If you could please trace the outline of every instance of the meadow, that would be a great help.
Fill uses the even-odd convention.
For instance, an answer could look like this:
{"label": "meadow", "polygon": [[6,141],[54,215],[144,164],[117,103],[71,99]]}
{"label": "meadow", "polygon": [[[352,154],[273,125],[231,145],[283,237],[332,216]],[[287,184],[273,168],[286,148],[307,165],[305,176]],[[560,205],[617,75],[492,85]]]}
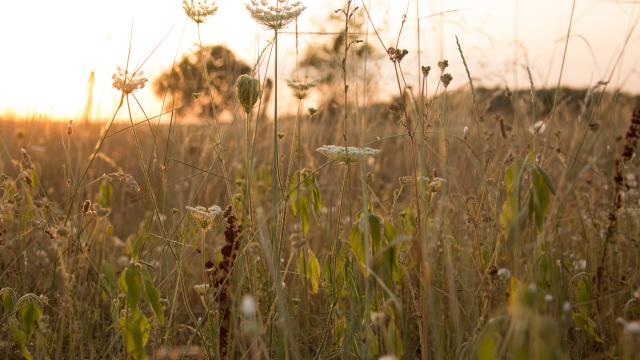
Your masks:
{"label": "meadow", "polygon": [[[640,170],[636,154],[640,137],[640,99],[600,80],[587,89],[537,87],[531,75],[524,89],[474,87],[474,69],[468,67],[463,39],[457,39],[458,57],[420,65],[419,79],[406,79],[402,60],[411,49],[392,47],[379,40],[365,5],[348,0],[336,15],[342,22],[333,43],[305,58],[317,77],[278,82],[278,34],[292,25],[305,7],[297,2],[250,0],[247,7],[253,18],[275,36],[252,65],[220,67],[231,55],[200,43],[192,68],[181,62],[163,80],[148,79],[127,64],[114,74],[112,87],[122,95],[113,120],[60,122],[37,116],[23,119],[0,118],[0,358],[5,359],[539,359],[640,359]],[[378,88],[369,85],[368,61],[375,56],[393,77],[391,101],[367,101]],[[145,112],[135,95],[144,86],[153,86],[159,97],[168,99],[163,117]],[[195,27],[216,16],[216,5],[209,1],[184,1],[184,9]],[[371,25],[371,36],[365,44],[354,30]],[[465,73],[449,73],[449,62],[463,62]],[[316,108],[306,102],[316,92],[321,99]],[[114,120],[117,114],[129,114],[129,121]]]}

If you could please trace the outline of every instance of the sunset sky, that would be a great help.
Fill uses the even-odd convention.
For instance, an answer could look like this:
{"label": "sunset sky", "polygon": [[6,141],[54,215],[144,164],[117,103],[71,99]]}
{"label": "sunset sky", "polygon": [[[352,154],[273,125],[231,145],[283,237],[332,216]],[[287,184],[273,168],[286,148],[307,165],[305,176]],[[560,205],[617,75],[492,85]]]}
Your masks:
{"label": "sunset sky", "polygon": [[[59,118],[73,118],[82,113],[87,94],[87,81],[92,70],[96,73],[94,100],[96,115],[101,118],[109,116],[114,109],[119,95],[111,86],[111,77],[117,65],[125,65],[131,27],[133,22],[132,65],[139,64],[160,44],[142,68],[150,81],[173,62],[174,56],[194,49],[197,39],[195,25],[183,14],[181,0],[47,0],[13,1],[0,1],[0,31],[3,47],[0,71],[0,114],[30,116],[37,113]],[[479,83],[528,87],[525,66],[531,66],[536,87],[553,86],[557,83],[572,2],[568,0],[420,0],[422,23],[422,63],[434,65],[443,56],[450,61],[455,86],[466,86],[466,75],[456,47],[454,35],[459,35],[473,76]],[[564,84],[586,86],[608,78],[626,38],[640,14],[640,3],[628,1],[577,0],[572,35],[565,67]],[[237,53],[240,58],[251,64],[272,34],[254,23],[246,11],[244,0],[219,0],[219,12],[202,27],[204,43],[225,44]],[[640,29],[635,29],[612,79],[612,85],[633,92],[640,92]],[[407,4],[406,0],[372,0],[370,6],[372,20],[388,45],[394,42]],[[346,1],[322,0],[302,0],[307,7],[299,22],[299,31],[340,31],[326,28],[326,18]],[[411,50],[405,66],[410,74],[417,70],[416,33],[416,0],[408,0],[409,10],[401,46]],[[295,60],[295,50],[292,35],[283,35],[281,54],[286,59],[280,71],[283,79],[292,77]],[[160,112],[160,104],[148,87],[139,92],[140,98],[150,114]],[[301,49],[310,41],[325,41],[324,36],[302,36]],[[445,10],[457,10],[443,16],[427,16]],[[374,35],[368,39],[378,49],[380,45]],[[389,63],[382,62],[379,69],[392,69]],[[517,60],[517,75],[513,72],[515,56]]]}

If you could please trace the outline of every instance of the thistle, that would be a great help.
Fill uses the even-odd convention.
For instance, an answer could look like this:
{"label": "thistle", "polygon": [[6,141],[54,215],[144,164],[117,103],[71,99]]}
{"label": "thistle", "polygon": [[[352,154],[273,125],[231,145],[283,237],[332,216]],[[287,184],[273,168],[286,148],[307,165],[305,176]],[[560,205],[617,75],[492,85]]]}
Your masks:
{"label": "thistle", "polygon": [[215,0],[183,0],[183,8],[187,16],[195,22],[199,24],[205,22],[207,17],[214,15],[218,8],[215,4]]}
{"label": "thistle", "polygon": [[236,92],[238,99],[244,110],[246,114],[249,114],[251,110],[259,99],[261,94],[260,84],[258,80],[246,74],[242,74],[237,80],[235,85],[236,87]]}
{"label": "thistle", "polygon": [[339,161],[346,164],[353,163],[370,156],[374,156],[378,154],[382,150],[365,147],[361,148],[355,147],[349,147],[333,145],[323,145],[315,150],[332,160]]}
{"label": "thistle", "polygon": [[278,30],[284,27],[298,18],[298,17],[305,9],[298,0],[290,4],[287,4],[288,0],[276,0],[276,5],[270,5],[267,0],[252,0],[246,6],[251,15],[254,19],[257,22],[272,30]]}

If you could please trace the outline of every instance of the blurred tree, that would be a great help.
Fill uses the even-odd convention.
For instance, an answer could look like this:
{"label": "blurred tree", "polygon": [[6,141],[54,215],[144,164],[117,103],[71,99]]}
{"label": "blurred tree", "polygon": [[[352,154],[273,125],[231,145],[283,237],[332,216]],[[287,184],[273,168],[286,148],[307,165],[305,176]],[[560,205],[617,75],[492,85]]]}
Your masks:
{"label": "blurred tree", "polygon": [[177,111],[182,114],[187,113],[199,116],[212,116],[211,99],[205,83],[205,76],[200,56],[204,53],[206,66],[210,83],[213,100],[217,112],[234,109],[236,103],[234,85],[237,78],[241,75],[250,72],[252,68],[234,55],[233,51],[222,45],[204,47],[204,51],[198,49],[191,53],[184,56],[172,69],[168,69],[155,80],[153,86],[154,93],[158,96],[163,97],[167,91],[169,96],[175,96]]}

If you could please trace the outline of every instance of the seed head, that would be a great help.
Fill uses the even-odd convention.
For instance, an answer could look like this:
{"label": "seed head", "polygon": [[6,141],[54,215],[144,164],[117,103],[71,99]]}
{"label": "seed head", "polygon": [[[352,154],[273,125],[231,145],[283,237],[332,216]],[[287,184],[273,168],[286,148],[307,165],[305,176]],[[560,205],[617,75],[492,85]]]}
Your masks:
{"label": "seed head", "polygon": [[194,207],[188,206],[185,207],[189,212],[194,219],[200,225],[203,230],[209,227],[217,217],[219,215],[222,213],[222,209],[219,206],[215,205],[208,208],[206,208],[203,206],[198,206]]}
{"label": "seed head", "polygon": [[447,73],[446,73],[441,76],[441,81],[446,89],[449,85],[453,78],[451,74]]}
{"label": "seed head", "polygon": [[258,80],[246,74],[243,74],[237,79],[236,84],[236,92],[238,99],[244,110],[248,114],[255,105],[259,99],[261,94],[260,84]]}
{"label": "seed head", "polygon": [[205,22],[207,17],[214,15],[218,8],[215,4],[215,0],[183,0],[183,8],[187,16],[197,23],[201,23]]}
{"label": "seed head", "polygon": [[509,269],[505,268],[500,268],[497,273],[498,276],[505,281],[509,280],[511,276],[511,273]]}
{"label": "seed head", "polygon": [[250,0],[250,3],[246,7],[250,14],[254,19],[257,22],[272,30],[278,30],[284,27],[298,18],[298,16],[306,9],[298,0],[288,4],[288,0],[276,0],[275,5],[270,5],[269,0]]}
{"label": "seed head", "polygon": [[422,66],[421,69],[423,76],[426,77],[428,76],[431,69],[431,66]]}
{"label": "seed head", "polygon": [[438,67],[440,68],[441,72],[444,72],[445,70],[449,65],[448,60],[443,60],[438,62]]}
{"label": "seed head", "polygon": [[298,100],[302,100],[307,97],[310,90],[316,86],[316,81],[305,81],[291,80],[287,80],[288,87],[293,91],[294,95]]}

